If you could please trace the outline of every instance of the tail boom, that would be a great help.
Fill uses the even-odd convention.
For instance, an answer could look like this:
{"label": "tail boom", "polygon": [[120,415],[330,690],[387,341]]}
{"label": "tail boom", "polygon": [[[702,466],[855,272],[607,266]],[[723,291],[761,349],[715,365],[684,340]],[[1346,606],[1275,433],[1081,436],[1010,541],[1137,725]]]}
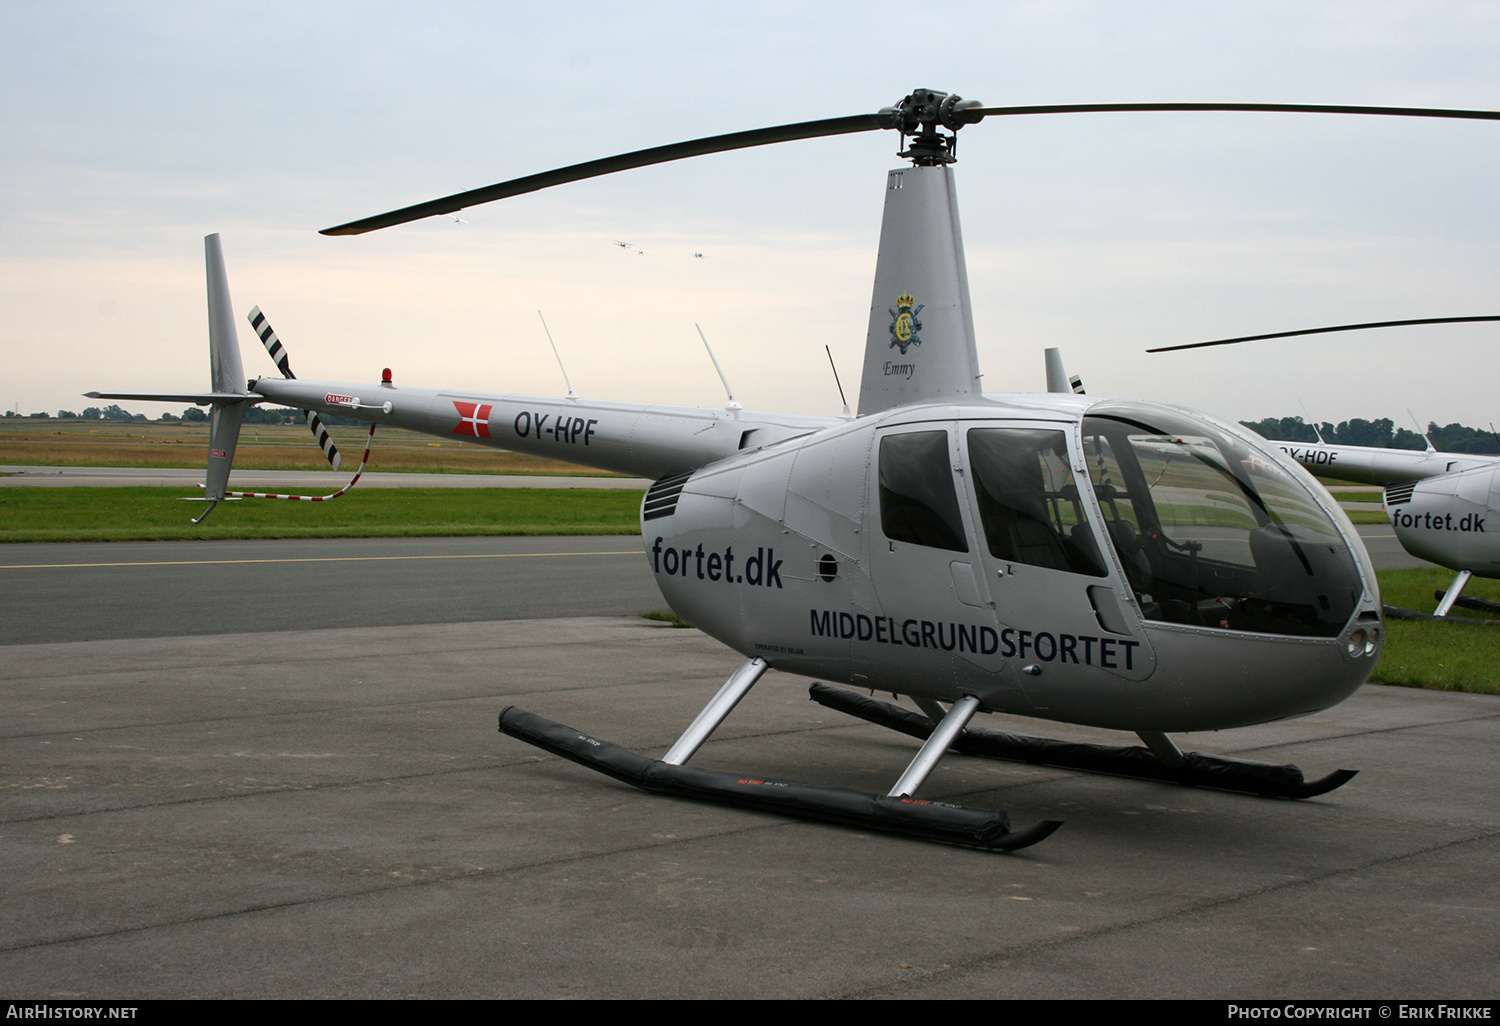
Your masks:
{"label": "tail boom", "polygon": [[606,471],[651,478],[692,470],[735,453],[842,423],[840,419],[545,397],[506,395],[350,383],[264,378],[254,383],[253,393],[260,401],[416,431],[441,438],[566,461]]}

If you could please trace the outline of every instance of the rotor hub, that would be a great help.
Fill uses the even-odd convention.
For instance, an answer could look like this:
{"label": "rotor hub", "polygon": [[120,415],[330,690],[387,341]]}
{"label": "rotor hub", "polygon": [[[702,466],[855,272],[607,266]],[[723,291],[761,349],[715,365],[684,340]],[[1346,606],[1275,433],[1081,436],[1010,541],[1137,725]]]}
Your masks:
{"label": "rotor hub", "polygon": [[[887,121],[887,127],[898,130],[903,137],[903,148],[898,155],[911,160],[916,166],[931,166],[953,163],[956,159],[956,133],[963,125],[975,123],[984,117],[978,110],[983,106],[980,101],[964,100],[956,95],[928,89],[916,89],[895,106],[884,108],[879,112]],[[939,132],[939,126],[949,129],[949,133]],[[909,145],[904,142],[907,136],[913,137]]]}

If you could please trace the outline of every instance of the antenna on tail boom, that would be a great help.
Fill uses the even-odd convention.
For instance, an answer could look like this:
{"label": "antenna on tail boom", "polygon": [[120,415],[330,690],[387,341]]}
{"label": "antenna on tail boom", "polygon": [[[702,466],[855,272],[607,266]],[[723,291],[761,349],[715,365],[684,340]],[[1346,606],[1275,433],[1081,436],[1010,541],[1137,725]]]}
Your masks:
{"label": "antenna on tail boom", "polygon": [[542,322],[549,341],[551,345],[567,386],[567,398],[572,399],[577,398],[554,341],[550,335],[550,331],[540,310],[538,310],[538,315]]}
{"label": "antenna on tail boom", "polygon": [[728,399],[726,409],[732,411],[742,410],[742,406],[738,403],[717,359],[700,326],[695,322],[695,327],[700,335],[716,370],[725,388]]}

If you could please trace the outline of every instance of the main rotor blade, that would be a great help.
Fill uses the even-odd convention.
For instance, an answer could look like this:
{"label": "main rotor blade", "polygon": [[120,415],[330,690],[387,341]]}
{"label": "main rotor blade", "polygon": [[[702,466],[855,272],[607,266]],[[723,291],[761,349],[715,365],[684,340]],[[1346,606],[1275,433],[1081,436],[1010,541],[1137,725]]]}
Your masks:
{"label": "main rotor blade", "polygon": [[1346,331],[1399,326],[1492,321],[1500,321],[1500,316],[1459,317],[1414,319],[1349,324],[1294,331],[1240,337],[1148,349],[1146,353],[1159,353],[1231,344],[1243,342]]}
{"label": "main rotor blade", "polygon": [[[440,198],[322,230],[320,234],[331,236],[355,235],[559,185],[621,171],[718,152],[789,141],[899,127],[901,112],[892,108],[886,112],[811,121],[715,136],[652,148],[586,162]],[[977,122],[984,117],[1060,113],[1221,111],[1325,113],[1500,120],[1500,111],[1428,108],[1268,103],[1101,103],[984,107],[968,107],[956,112],[957,123],[948,127]]]}
{"label": "main rotor blade", "polygon": [[992,116],[1069,113],[1152,111],[1172,112],[1211,111],[1290,112],[1352,114],[1417,117],[1500,120],[1500,111],[1435,108],[1273,103],[1190,103],[1167,102],[1163,103],[1111,103],[981,107],[970,108],[964,113],[976,120],[981,117]]}
{"label": "main rotor blade", "polygon": [[431,216],[451,213],[466,207],[625,170],[718,152],[795,140],[876,130],[890,125],[890,119],[873,113],[750,130],[661,146],[586,162],[483,187],[322,230],[320,234],[331,236],[354,235]]}

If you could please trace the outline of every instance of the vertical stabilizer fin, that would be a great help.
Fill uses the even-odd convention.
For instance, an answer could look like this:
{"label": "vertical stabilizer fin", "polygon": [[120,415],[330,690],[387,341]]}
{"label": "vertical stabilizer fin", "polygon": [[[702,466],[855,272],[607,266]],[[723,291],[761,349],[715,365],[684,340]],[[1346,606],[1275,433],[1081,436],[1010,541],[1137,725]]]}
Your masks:
{"label": "vertical stabilizer fin", "polygon": [[1047,348],[1044,353],[1045,359],[1047,391],[1051,393],[1078,394],[1086,394],[1080,375],[1066,375],[1059,348]]}
{"label": "vertical stabilizer fin", "polygon": [[858,410],[861,417],[905,404],[977,396],[981,391],[975,335],[952,169],[942,165],[906,167],[889,172]]}
{"label": "vertical stabilizer fin", "polygon": [[247,394],[224,259],[219,234],[210,234],[205,241],[212,388],[214,392]]}
{"label": "vertical stabilizer fin", "polygon": [[205,484],[205,499],[218,502],[224,498],[246,404],[237,402],[225,404],[214,403],[210,413],[210,439],[209,454]]}
{"label": "vertical stabilizer fin", "polygon": [[1047,348],[1044,353],[1045,361],[1047,392],[1052,393],[1069,393],[1073,391],[1066,374],[1059,348]]}
{"label": "vertical stabilizer fin", "polygon": [[[219,234],[210,234],[205,239],[205,250],[212,388],[215,393],[248,395],[242,364],[223,254]],[[212,502],[223,501],[245,408],[245,401],[212,402],[210,416],[210,438],[204,498]]]}

